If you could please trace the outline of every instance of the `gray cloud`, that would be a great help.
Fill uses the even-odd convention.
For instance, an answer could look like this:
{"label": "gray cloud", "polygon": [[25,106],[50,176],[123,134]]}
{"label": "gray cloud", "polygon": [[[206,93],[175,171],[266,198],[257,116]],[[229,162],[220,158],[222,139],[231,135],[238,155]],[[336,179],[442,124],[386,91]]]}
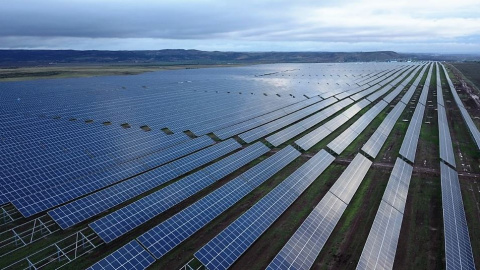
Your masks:
{"label": "gray cloud", "polygon": [[17,0],[4,2],[0,11],[0,48],[61,48],[84,49],[158,49],[171,47],[184,48],[235,50],[307,50],[339,50],[338,44],[343,44],[343,48],[361,48],[410,50],[411,44],[436,44],[431,50],[440,51],[446,49],[460,52],[471,51],[479,44],[480,28],[480,6],[472,0],[442,1],[382,1],[378,0],[348,1],[288,1],[284,0],[256,1],[252,0],[236,1],[211,0],[189,1],[185,0],[139,1],[48,0],[42,1]]}

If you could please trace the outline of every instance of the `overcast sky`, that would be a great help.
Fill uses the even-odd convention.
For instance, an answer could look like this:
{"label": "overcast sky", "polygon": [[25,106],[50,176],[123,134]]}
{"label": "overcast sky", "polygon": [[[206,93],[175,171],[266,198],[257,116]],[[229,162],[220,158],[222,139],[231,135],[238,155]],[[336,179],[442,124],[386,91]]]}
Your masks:
{"label": "overcast sky", "polygon": [[480,0],[416,0],[412,1],[390,0],[337,1],[281,0],[276,1],[248,0],[237,1],[221,0],[137,0],[133,1],[107,0],[0,0],[0,48],[45,49],[151,50],[173,48],[228,51],[359,51],[392,50],[399,52],[466,53],[480,53]]}

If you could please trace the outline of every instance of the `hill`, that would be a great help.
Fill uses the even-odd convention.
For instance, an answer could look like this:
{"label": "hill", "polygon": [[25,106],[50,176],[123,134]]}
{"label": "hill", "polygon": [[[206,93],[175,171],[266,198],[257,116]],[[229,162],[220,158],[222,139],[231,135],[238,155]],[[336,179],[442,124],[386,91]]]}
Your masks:
{"label": "hill", "polygon": [[231,52],[188,50],[178,49],[170,50],[138,51],[101,51],[93,50],[87,51],[65,50],[0,50],[0,66],[7,67],[34,66],[63,65],[82,65],[95,64],[124,65],[142,65],[149,64],[153,65],[186,64],[194,65],[201,64],[239,64],[288,62],[295,63],[301,62],[306,63],[337,62],[365,62],[378,61],[401,60],[411,59],[410,55],[399,54],[392,51],[364,52]]}

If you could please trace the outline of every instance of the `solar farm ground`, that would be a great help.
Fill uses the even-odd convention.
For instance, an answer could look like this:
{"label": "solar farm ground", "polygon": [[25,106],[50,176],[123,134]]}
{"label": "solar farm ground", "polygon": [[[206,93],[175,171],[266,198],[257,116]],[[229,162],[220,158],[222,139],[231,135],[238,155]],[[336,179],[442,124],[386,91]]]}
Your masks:
{"label": "solar farm ground", "polygon": [[[278,265],[318,269],[351,269],[378,268],[413,269],[474,268],[480,261],[480,151],[465,120],[464,111],[468,112],[478,133],[480,109],[472,99],[473,87],[449,64],[444,64],[462,105],[453,94],[441,63],[283,64],[159,72],[129,76],[1,83],[2,116],[2,211],[0,268],[17,269],[32,266],[43,269],[124,268],[178,269],[188,264],[191,268],[276,269]],[[455,193],[455,180],[450,191],[442,165],[457,176],[461,193]],[[403,150],[407,133],[413,142],[413,158]],[[387,225],[382,225],[379,208],[391,210]],[[471,247],[470,253],[464,249],[444,249],[452,243]],[[459,231],[468,226],[467,234],[453,233],[449,228]],[[451,135],[450,151],[444,134]],[[392,176],[400,167],[411,168]],[[466,223],[458,216],[464,208]],[[306,237],[297,237],[308,226]],[[452,207],[455,216],[443,211]],[[440,116],[445,110],[447,126]],[[416,134],[411,128],[418,121]],[[453,206],[445,199],[453,198]],[[209,248],[224,245],[223,249]]]}

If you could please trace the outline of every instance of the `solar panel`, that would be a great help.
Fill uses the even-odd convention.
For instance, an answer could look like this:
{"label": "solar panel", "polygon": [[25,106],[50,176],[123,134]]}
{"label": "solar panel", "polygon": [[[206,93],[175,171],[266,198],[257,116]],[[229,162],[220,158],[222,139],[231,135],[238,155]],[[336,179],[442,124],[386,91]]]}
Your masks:
{"label": "solar panel", "polygon": [[[399,151],[400,156],[401,155],[413,163],[415,159],[415,156],[419,137],[423,120],[425,110],[425,106],[420,103],[418,103],[416,108],[412,117],[406,133],[405,134],[404,140]],[[428,92],[428,87],[427,90]]]}
{"label": "solar panel", "polygon": [[437,82],[436,86],[437,94],[437,104],[443,106],[441,107],[445,107],[444,101],[442,88],[441,83],[441,79],[439,70],[440,68],[438,65],[438,63],[436,63],[436,78]]}
{"label": "solar panel", "polygon": [[361,154],[356,156],[339,178],[306,219],[270,264],[268,269],[309,269],[322,249],[356,191],[370,167],[372,162]]}
{"label": "solar panel", "polygon": [[[275,147],[298,135],[322,121],[333,115],[347,106],[353,102],[353,101],[349,99],[345,99],[330,106],[323,110],[312,115],[305,119],[270,136],[265,139]],[[358,105],[362,107],[364,103]],[[356,109],[358,106],[353,108]]]}
{"label": "solar panel", "polygon": [[412,175],[413,167],[398,157],[390,176],[379,208],[376,215],[361,256],[356,269],[392,269],[393,265],[404,212],[410,180]]}
{"label": "solar panel", "polygon": [[357,154],[349,165],[330,189],[328,190],[348,205],[361,182],[372,164],[370,160],[361,154]]}
{"label": "solar panel", "polygon": [[474,123],[470,115],[465,108],[447,72],[443,64],[440,63],[441,67],[449,85],[450,90],[458,107],[470,133],[478,149],[480,149],[480,133],[478,129]]}
{"label": "solar panel", "polygon": [[214,142],[209,136],[204,136],[186,142],[175,147],[168,148],[147,157],[136,160],[134,164],[121,164],[109,170],[105,170],[99,174],[88,175],[87,177],[68,182],[62,185],[55,186],[30,195],[19,198],[12,202],[15,207],[26,217],[30,216],[94,191],[142,172],[149,168],[153,168],[160,165],[213,144]]}
{"label": "solar panel", "polygon": [[133,269],[138,270],[145,269],[151,265],[155,260],[145,249],[141,247],[137,241],[133,240],[127,244],[117,250],[103,259],[86,269],[91,270],[105,270],[116,269],[131,270]]}
{"label": "solar panel", "polygon": [[451,165],[455,167],[456,166],[451,137],[449,127],[448,125],[446,112],[444,106],[438,105],[437,113],[438,115],[439,137],[440,149],[440,158]]}
{"label": "solar panel", "polygon": [[399,102],[395,106],[386,117],[379,126],[362,148],[362,150],[370,156],[374,158],[377,156],[385,142],[392,130],[395,124],[402,113],[406,106],[405,104]]}
{"label": "solar panel", "polygon": [[402,222],[403,215],[397,210],[390,205],[383,201],[381,203],[365,245],[360,258],[356,269],[393,269],[393,265]]}
{"label": "solar panel", "polygon": [[425,72],[428,67],[429,66],[425,65],[419,74],[416,79],[404,95],[401,100],[404,104],[408,104],[408,103],[415,92],[417,87],[419,83],[423,77]]}
{"label": "solar panel", "polygon": [[[345,116],[349,119],[353,117],[359,112],[366,107],[371,103],[369,100],[365,99],[362,100],[354,104],[346,110],[341,113],[341,114]],[[350,101],[349,105],[351,103]]]}
{"label": "solar panel", "polygon": [[431,64],[429,64],[429,69],[426,80],[425,82],[420,96],[418,102],[419,103],[425,106],[426,106],[427,99],[430,83],[432,75],[433,67],[433,63]]}
{"label": "solar panel", "polygon": [[250,246],[304,191],[334,160],[334,157],[329,154],[326,151],[322,150],[305,163],[247,211],[198,251],[195,253],[195,257],[208,269],[225,269],[232,265]]}
{"label": "solar panel", "polygon": [[308,150],[326,137],[332,132],[322,126],[320,126],[306,135],[299,139],[294,142],[304,150]]}
{"label": "solar panel", "polygon": [[278,269],[310,269],[341,217],[347,206],[347,205],[330,192],[327,193],[309,215],[307,218],[272,261],[267,268],[271,270]]}
{"label": "solar panel", "polygon": [[359,133],[353,131],[350,127],[343,131],[343,132],[327,145],[327,147],[339,155],[358,137]]}
{"label": "solar panel", "polygon": [[442,199],[445,243],[446,269],[475,269],[475,267],[470,240],[465,214],[458,176],[457,172],[440,161],[441,173],[441,179]]}
{"label": "solar panel", "polygon": [[351,129],[357,133],[360,134],[371,122],[388,104],[382,100],[381,100],[371,108],[355,122],[350,126]]}
{"label": "solar panel", "polygon": [[295,112],[284,117],[278,119],[267,124],[241,134],[239,136],[244,142],[250,143],[286,126],[298,121],[303,118],[320,110],[336,102],[336,98],[328,98],[330,99],[323,100],[317,103],[303,109]]}
{"label": "solar panel", "polygon": [[229,139],[194,153],[154,170],[145,173],[141,175],[125,181],[113,186],[77,200],[66,205],[57,208],[48,212],[54,221],[63,229],[65,229],[133,198],[141,194],[188,172],[205,164],[223,156],[241,147],[242,146],[233,139]]}
{"label": "solar panel", "polygon": [[199,230],[208,223],[232,206],[249,193],[287,165],[301,154],[291,146],[287,146],[272,156],[258,164],[239,176],[165,221],[143,234],[138,238],[139,242],[144,246],[158,259],[179,244]]}
{"label": "solar panel", "polygon": [[104,217],[89,224],[90,227],[106,242],[110,242],[129,231],[163,212],[194,194],[210,185],[262,155],[271,150],[263,144],[259,142],[214,163],[205,168],[187,176],[176,182],[166,187],[122,208]]}
{"label": "solar panel", "polygon": [[392,171],[386,188],[382,199],[398,211],[403,214],[407,198],[408,190],[411,177],[413,171],[413,167],[404,161],[397,157],[394,167]]}
{"label": "solar panel", "polygon": [[[128,162],[135,163],[138,157],[152,155],[158,155],[158,153],[186,140],[184,135],[180,136],[172,136],[173,138],[165,141],[165,143],[159,143],[155,141],[150,141],[150,147],[146,149],[141,147],[137,148],[138,152],[130,148],[122,149],[122,151],[112,152],[102,155],[91,157],[85,153],[91,153],[91,151],[84,151],[80,153],[74,152],[75,159],[61,159],[56,155],[52,155],[50,163],[46,166],[36,167],[36,165],[30,166],[26,163],[23,163],[23,170],[18,170],[9,166],[9,170],[0,170],[2,176],[0,180],[10,181],[8,184],[0,185],[1,201],[8,202],[54,186],[63,184],[94,173],[100,173],[106,169]],[[15,171],[15,175],[6,176],[6,174],[11,171]],[[149,153],[145,152],[149,149],[153,152]]]}

